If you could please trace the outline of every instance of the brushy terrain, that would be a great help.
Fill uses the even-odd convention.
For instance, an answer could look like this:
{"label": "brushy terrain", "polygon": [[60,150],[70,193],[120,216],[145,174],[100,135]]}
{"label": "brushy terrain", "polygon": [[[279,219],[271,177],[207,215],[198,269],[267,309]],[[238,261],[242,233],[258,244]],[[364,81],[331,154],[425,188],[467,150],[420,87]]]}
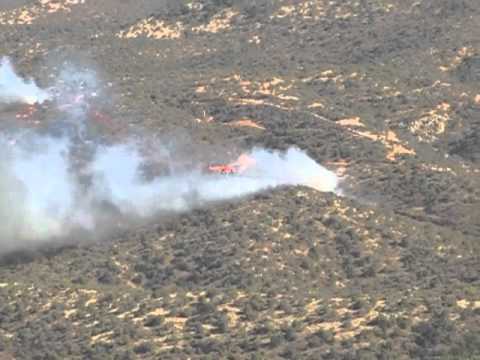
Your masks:
{"label": "brushy terrain", "polygon": [[480,357],[480,32],[480,4],[475,0],[373,0],[347,1],[195,0],[190,1],[122,0],[4,0],[0,6],[0,55],[10,56],[23,72],[44,83],[51,64],[70,57],[93,64],[106,82],[118,89],[110,112],[118,123],[118,137],[131,122],[157,133],[182,129],[196,142],[227,147],[260,145],[279,150],[295,144],[323,164],[345,176],[345,197],[304,188],[281,188],[237,202],[211,206],[112,236],[111,241],[4,256],[0,266],[0,359],[475,359]]}

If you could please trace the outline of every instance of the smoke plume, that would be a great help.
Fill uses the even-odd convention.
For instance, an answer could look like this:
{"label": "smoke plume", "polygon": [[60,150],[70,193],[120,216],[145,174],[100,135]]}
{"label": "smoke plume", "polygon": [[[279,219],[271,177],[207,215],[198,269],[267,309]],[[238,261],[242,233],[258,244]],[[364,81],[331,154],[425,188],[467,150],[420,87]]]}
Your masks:
{"label": "smoke plume", "polygon": [[9,58],[3,57],[0,62],[0,101],[3,103],[12,103],[19,102],[29,104],[40,103],[50,98],[50,94],[46,91],[41,89],[31,80],[25,80],[17,76]]}
{"label": "smoke plume", "polygon": [[292,148],[282,153],[259,148],[252,149],[244,154],[254,165],[246,167],[241,173],[230,175],[217,174],[207,171],[208,157],[199,163],[185,157],[185,151],[178,151],[181,145],[161,138],[145,140],[133,136],[123,141],[108,141],[98,136],[92,136],[88,130],[91,105],[102,95],[94,72],[71,69],[63,70],[53,87],[46,90],[39,89],[32,81],[27,82],[17,77],[9,61],[4,59],[0,67],[0,102],[19,102],[30,105],[51,102],[61,115],[47,126],[39,128],[12,128],[0,131],[0,145],[3,150],[0,156],[0,215],[4,223],[0,230],[0,253],[23,248],[35,247],[50,241],[66,240],[79,230],[95,237],[120,223],[127,224],[168,213],[184,211],[213,202],[231,200],[281,185],[307,185],[322,191],[336,191],[337,176],[318,164],[299,149]]}

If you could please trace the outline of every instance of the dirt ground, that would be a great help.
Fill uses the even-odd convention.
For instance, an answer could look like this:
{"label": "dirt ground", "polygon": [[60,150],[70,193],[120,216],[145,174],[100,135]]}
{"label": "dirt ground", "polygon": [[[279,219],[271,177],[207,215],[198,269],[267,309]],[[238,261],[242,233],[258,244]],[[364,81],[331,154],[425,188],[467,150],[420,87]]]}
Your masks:
{"label": "dirt ground", "polygon": [[21,71],[43,84],[60,61],[71,59],[93,66],[114,91],[111,112],[120,132],[133,123],[158,134],[182,129],[197,143],[227,147],[260,145],[280,150],[296,144],[319,162],[345,177],[345,197],[294,187],[281,188],[237,202],[211,206],[112,236],[111,241],[44,250],[38,254],[17,254],[2,258],[0,268],[0,359],[474,359],[480,357],[480,6],[477,0],[293,0],[142,0],[2,0],[0,7],[0,56],[10,56]]}

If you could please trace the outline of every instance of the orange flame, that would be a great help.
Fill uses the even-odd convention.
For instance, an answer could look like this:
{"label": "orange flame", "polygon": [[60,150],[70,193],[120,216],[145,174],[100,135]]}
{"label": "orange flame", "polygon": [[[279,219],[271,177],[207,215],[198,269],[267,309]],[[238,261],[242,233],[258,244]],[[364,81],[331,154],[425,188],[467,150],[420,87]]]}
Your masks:
{"label": "orange flame", "polygon": [[21,111],[16,114],[16,118],[19,119],[28,119],[32,117],[37,110],[38,109],[34,106],[36,105],[29,105],[26,107]]}
{"label": "orange flame", "polygon": [[254,159],[246,154],[241,154],[235,161],[228,164],[220,164],[210,165],[207,169],[211,172],[222,174],[240,174],[252,167],[255,166],[256,163]]}
{"label": "orange flame", "polygon": [[233,162],[227,165],[234,167],[235,168],[236,168],[238,173],[241,173],[254,166],[255,166],[256,163],[254,159],[246,154],[241,154],[236,161]]}

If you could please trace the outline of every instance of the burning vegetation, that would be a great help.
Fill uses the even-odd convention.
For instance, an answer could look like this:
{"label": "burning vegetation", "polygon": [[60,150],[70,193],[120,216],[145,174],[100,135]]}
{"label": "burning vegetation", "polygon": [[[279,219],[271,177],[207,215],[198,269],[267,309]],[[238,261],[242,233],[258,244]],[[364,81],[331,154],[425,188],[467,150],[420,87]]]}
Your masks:
{"label": "burning vegetation", "polygon": [[479,142],[480,12],[477,0],[294,1],[288,0],[142,0],[49,0],[2,0],[0,7],[0,273],[0,359],[307,359],[475,359],[480,355],[480,266],[480,169]]}
{"label": "burning vegetation", "polygon": [[[161,137],[147,141],[130,135],[121,139],[113,140],[91,131],[92,124],[99,123],[109,126],[114,120],[96,107],[103,95],[95,73],[88,70],[63,70],[57,83],[45,90],[38,88],[34,82],[23,80],[16,75],[9,60],[3,59],[0,71],[7,75],[1,85],[0,101],[27,106],[28,111],[22,110],[14,117],[16,121],[35,115],[35,110],[45,105],[56,110],[55,118],[32,128],[16,126],[16,122],[0,134],[5,154],[2,165],[3,193],[10,196],[4,198],[1,205],[8,220],[3,228],[0,251],[38,245],[44,242],[72,237],[78,231],[95,238],[118,227],[119,223],[136,223],[133,219],[144,220],[172,212],[184,212],[212,202],[231,200],[281,185],[309,185],[311,178],[323,179],[322,191],[335,191],[337,185],[336,176],[316,163],[300,150],[292,148],[284,154],[255,147],[229,164],[209,164],[205,170],[195,165],[189,168],[177,165],[189,161],[176,153],[181,145],[174,140],[164,144]],[[150,171],[160,175],[147,178],[141,170],[162,166],[166,171]],[[208,164],[208,151],[203,161]],[[11,204],[15,204],[15,210],[11,211]],[[229,174],[233,177],[216,176]]]}
{"label": "burning vegetation", "polygon": [[250,169],[256,165],[255,159],[246,154],[241,154],[238,159],[230,163],[226,164],[212,164],[208,166],[208,170],[213,173],[224,174],[241,174]]}

